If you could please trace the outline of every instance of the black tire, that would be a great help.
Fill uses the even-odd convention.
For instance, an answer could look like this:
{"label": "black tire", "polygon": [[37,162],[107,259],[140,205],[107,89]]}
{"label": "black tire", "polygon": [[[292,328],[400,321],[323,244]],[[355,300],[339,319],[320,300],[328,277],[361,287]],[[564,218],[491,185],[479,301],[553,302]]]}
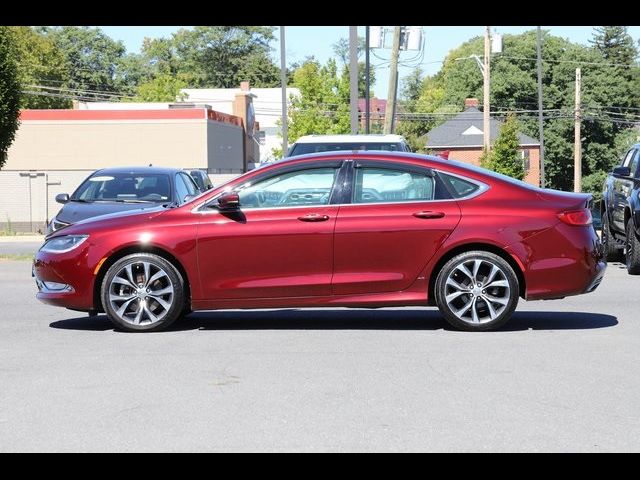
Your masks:
{"label": "black tire", "polygon": [[623,259],[623,250],[617,247],[616,243],[612,236],[609,220],[609,215],[606,210],[603,214],[602,221],[601,239],[602,243],[606,262],[621,262]]}
{"label": "black tire", "polygon": [[[120,329],[132,332],[140,332],[157,331],[165,329],[178,319],[183,313],[185,305],[185,288],[184,281],[180,273],[171,262],[155,254],[143,253],[136,253],[124,257],[113,264],[106,273],[101,286],[101,299],[104,310],[111,322]],[[146,287],[147,280],[153,280],[155,273],[164,273],[159,278],[150,284],[160,290],[147,289],[149,297],[144,297],[145,293],[134,293],[132,288],[114,279],[117,275],[121,279],[128,280],[127,276],[121,273],[130,266],[135,279],[142,283],[136,283],[135,287],[145,284],[142,288]],[[136,320],[131,318],[126,315],[132,316],[134,312],[128,309],[137,307],[138,311],[143,310],[139,325],[131,322]],[[110,298],[111,294],[124,297],[122,303],[112,305]],[[133,298],[123,312],[120,316],[115,308],[124,305],[129,298]],[[145,279],[144,270],[144,263],[149,265],[149,278]],[[167,291],[171,292],[156,296],[152,294],[156,292]],[[163,308],[161,301],[170,308]],[[151,318],[157,314],[157,322]]]}
{"label": "black tire", "polygon": [[[484,251],[470,251],[458,255],[449,260],[441,269],[436,279],[434,292],[436,304],[447,322],[457,329],[469,331],[484,331],[497,329],[506,323],[510,318],[518,303],[519,297],[519,284],[518,279],[511,265],[498,255]],[[468,288],[464,283],[468,280],[473,286],[474,293],[470,290],[447,303],[447,298],[462,290],[447,283],[450,278],[456,281],[458,285]],[[480,266],[475,275],[472,275],[476,282],[471,282],[471,278],[461,273],[460,265],[473,265],[479,260]],[[466,320],[455,313],[456,303],[460,301],[463,309],[467,302],[472,302],[472,306],[467,311],[470,318]],[[494,280],[489,281],[493,264],[499,269],[500,273],[495,275]],[[497,283],[496,278],[506,287],[494,287],[490,286]],[[478,321],[474,322],[472,317],[474,309],[477,314]],[[504,303],[487,302],[489,298],[499,300]],[[490,319],[483,318],[487,314]],[[472,267],[469,271],[473,274]]]}
{"label": "black tire", "polygon": [[632,275],[640,275],[640,242],[633,227],[633,220],[629,219],[626,226],[626,240],[625,259],[628,273]]}

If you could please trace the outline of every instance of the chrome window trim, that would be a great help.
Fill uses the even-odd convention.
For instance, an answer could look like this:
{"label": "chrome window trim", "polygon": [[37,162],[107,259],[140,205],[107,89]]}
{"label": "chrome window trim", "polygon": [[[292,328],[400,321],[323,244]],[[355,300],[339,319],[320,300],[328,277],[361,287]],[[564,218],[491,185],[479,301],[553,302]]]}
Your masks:
{"label": "chrome window trim", "polygon": [[[453,202],[464,201],[472,199],[488,191],[491,187],[486,183],[457,174],[437,169],[431,169],[435,172],[440,172],[477,185],[479,189],[468,195],[460,198],[406,201],[398,202],[399,201],[362,203],[325,204],[319,205],[306,205],[283,207],[254,207],[240,208],[241,211],[247,211],[262,210],[260,211],[291,209],[309,208],[363,206],[376,205],[395,205],[425,203],[430,204],[430,203]],[[219,196],[231,190],[220,192],[220,194],[206,202],[201,203],[192,209],[191,213],[207,215],[205,214],[221,213],[220,210],[213,209],[210,211],[201,210],[202,207]]]}

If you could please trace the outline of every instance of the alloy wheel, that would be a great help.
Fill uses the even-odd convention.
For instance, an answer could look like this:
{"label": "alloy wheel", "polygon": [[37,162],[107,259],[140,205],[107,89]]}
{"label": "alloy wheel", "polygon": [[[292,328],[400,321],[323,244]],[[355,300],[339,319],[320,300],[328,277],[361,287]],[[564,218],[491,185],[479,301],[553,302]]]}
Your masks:
{"label": "alloy wheel", "polygon": [[460,320],[466,323],[476,325],[492,322],[500,316],[510,303],[511,289],[507,275],[500,266],[486,259],[467,259],[454,266],[445,281],[445,301],[451,312]]}
{"label": "alloy wheel", "polygon": [[110,281],[108,293],[108,299],[115,315],[125,323],[133,325],[149,325],[161,321],[168,313],[174,303],[174,286],[167,272],[157,264],[146,261],[135,261],[122,267]]}

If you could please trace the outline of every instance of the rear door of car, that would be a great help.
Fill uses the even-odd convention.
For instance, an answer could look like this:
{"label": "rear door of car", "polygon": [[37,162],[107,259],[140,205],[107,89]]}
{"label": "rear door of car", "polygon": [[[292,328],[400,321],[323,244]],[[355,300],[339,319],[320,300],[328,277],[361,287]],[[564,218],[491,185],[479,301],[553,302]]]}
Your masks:
{"label": "rear door of car", "polygon": [[334,270],[332,284],[333,295],[360,294],[400,291],[409,287],[460,221],[460,210],[456,201],[439,192],[444,192],[442,182],[432,170],[410,164],[367,159],[349,162],[347,181],[349,186],[339,212],[335,228],[334,251]]}

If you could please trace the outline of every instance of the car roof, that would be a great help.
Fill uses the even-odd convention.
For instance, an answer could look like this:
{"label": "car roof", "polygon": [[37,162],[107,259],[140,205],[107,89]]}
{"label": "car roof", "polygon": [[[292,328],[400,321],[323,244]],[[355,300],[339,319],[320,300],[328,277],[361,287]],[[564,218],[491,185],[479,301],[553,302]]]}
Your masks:
{"label": "car roof", "polygon": [[102,175],[111,174],[166,174],[164,175],[171,174],[183,171],[181,168],[166,167],[146,166],[124,166],[122,167],[110,167],[97,170],[93,173]]}
{"label": "car roof", "polygon": [[337,135],[307,135],[298,138],[295,143],[355,143],[379,143],[386,142],[393,143],[406,142],[403,136],[391,134],[365,134],[361,135],[343,134]]}
{"label": "car roof", "polygon": [[540,189],[529,184],[478,166],[457,160],[441,158],[437,156],[407,152],[372,150],[365,151],[361,150],[344,150],[338,151],[314,153],[291,157],[287,157],[264,166],[265,169],[272,166],[285,165],[289,163],[304,162],[340,160],[378,160],[390,162],[396,161],[400,162],[407,161],[417,165],[421,163],[428,168],[442,168],[447,171],[477,179],[485,179],[489,178],[531,189]]}

